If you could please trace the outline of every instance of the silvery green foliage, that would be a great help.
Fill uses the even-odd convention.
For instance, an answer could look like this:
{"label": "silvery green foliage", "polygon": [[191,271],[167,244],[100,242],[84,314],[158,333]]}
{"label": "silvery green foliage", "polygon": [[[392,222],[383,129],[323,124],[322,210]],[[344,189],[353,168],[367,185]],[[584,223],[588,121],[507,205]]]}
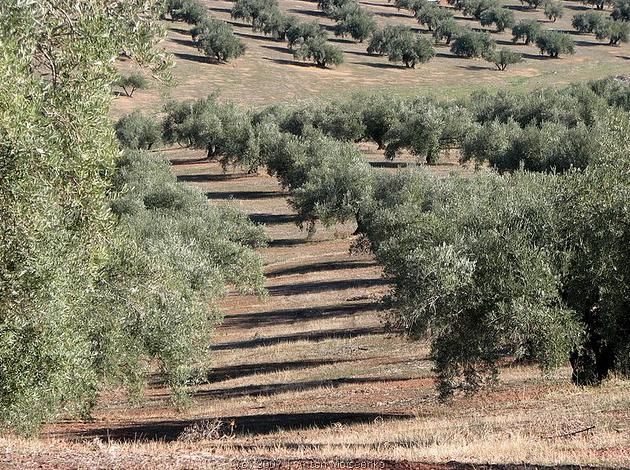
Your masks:
{"label": "silvery green foliage", "polygon": [[261,234],[240,215],[208,208],[205,199],[175,184],[164,163],[152,167],[145,156],[133,168],[145,167],[134,174],[128,164],[116,166],[120,155],[108,114],[116,73],[113,62],[122,51],[161,74],[170,61],[153,48],[163,32],[157,19],[161,9],[157,2],[142,0],[56,0],[48,2],[9,0],[0,3],[0,215],[1,225],[0,258],[0,427],[28,433],[61,415],[89,413],[103,384],[122,382],[137,390],[142,381],[148,360],[157,358],[178,392],[188,382],[190,368],[203,357],[196,354],[207,349],[207,337],[217,319],[212,303],[228,284],[260,291],[261,279],[260,260],[247,247],[256,244]]}
{"label": "silvery green foliage", "polygon": [[561,302],[559,285],[562,255],[553,249],[556,212],[552,201],[557,184],[552,177],[534,174],[520,174],[504,177],[494,174],[483,174],[468,180],[454,178],[438,180],[425,175],[394,176],[404,181],[385,181],[380,184],[398,194],[399,200],[391,206],[392,198],[379,202],[377,188],[374,206],[367,217],[368,234],[376,254],[394,284],[389,302],[394,311],[392,321],[413,337],[430,337],[439,380],[439,391],[444,398],[459,388],[470,392],[496,378],[498,361],[507,355],[538,360],[544,368],[556,366],[565,361],[578,338],[579,324]]}
{"label": "silvery green foliage", "polygon": [[629,222],[627,203],[630,198],[630,118],[622,110],[611,110],[601,116],[604,130],[595,137],[597,149],[584,171],[570,171],[565,174],[522,172],[501,175],[485,171],[471,178],[437,179],[418,171],[376,178],[372,197],[361,206],[363,228],[373,250],[393,284],[388,306],[392,308],[391,322],[413,337],[429,337],[438,374],[440,395],[447,397],[457,390],[472,391],[497,378],[499,363],[507,358],[536,360],[545,370],[571,361],[574,383],[595,385],[614,372],[627,375],[630,371],[630,351],[628,315],[630,275]]}
{"label": "silvery green foliage", "polygon": [[289,202],[299,214],[299,225],[305,225],[312,231],[316,220],[320,220],[325,224],[356,219],[361,201],[370,196],[372,176],[371,167],[364,159],[361,153],[353,144],[334,140],[313,129],[300,137],[281,132],[275,123],[268,123],[260,128],[261,154],[265,159],[268,172],[278,177],[283,187],[289,190]]}
{"label": "silvery green foliage", "polygon": [[261,162],[259,152],[259,145],[251,121],[251,114],[231,103],[219,103],[217,95],[210,95],[206,98],[177,102],[170,102],[166,104],[165,109],[166,115],[163,121],[163,137],[166,142],[183,145],[206,150],[209,159],[218,159],[224,167],[231,165],[243,166],[250,171],[256,171]]}
{"label": "silvery green foliage", "polygon": [[116,136],[122,148],[135,149],[143,149],[150,150],[160,144],[162,135],[162,129],[159,121],[154,118],[136,110],[136,111],[121,117],[117,122],[115,126]]}

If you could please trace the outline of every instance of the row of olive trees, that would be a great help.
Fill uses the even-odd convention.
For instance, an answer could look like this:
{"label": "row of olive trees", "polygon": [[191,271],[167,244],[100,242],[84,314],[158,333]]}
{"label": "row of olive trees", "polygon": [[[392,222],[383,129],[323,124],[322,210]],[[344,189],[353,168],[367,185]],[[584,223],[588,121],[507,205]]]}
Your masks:
{"label": "row of olive trees", "polygon": [[574,16],[572,23],[573,27],[580,33],[591,33],[595,34],[596,38],[600,40],[608,40],[610,45],[615,46],[622,42],[628,42],[630,38],[630,20],[626,19],[612,19],[596,12],[592,11],[581,13]]}
{"label": "row of olive trees", "polygon": [[[272,108],[262,112],[272,114],[282,130],[300,136],[309,128],[315,128],[334,138],[351,142],[372,141],[391,159],[404,149],[430,163],[436,162],[444,150],[455,148],[461,149],[463,158],[484,163],[489,161],[500,169],[509,169],[523,161],[528,164],[522,153],[508,153],[507,144],[527,128],[532,128],[528,134],[537,138],[548,149],[554,149],[553,141],[546,138],[542,130],[543,125],[549,126],[544,130],[558,136],[567,134],[566,139],[574,138],[576,147],[580,141],[588,141],[590,132],[596,132],[599,114],[610,105],[630,109],[628,88],[614,78],[580,86],[576,85],[563,90],[541,90],[527,95],[504,93],[496,95],[480,93],[460,103],[442,103],[425,98],[405,99],[389,95],[356,96],[349,100],[325,105],[315,104],[289,108]],[[583,158],[579,155],[588,155],[590,146],[585,144],[573,161],[554,157],[545,158],[544,168],[582,166]],[[537,147],[528,150],[533,157]],[[514,144],[511,148],[516,152],[520,146]],[[494,158],[502,154],[505,158]]]}
{"label": "row of olive trees", "polygon": [[287,15],[280,10],[276,0],[236,0],[231,12],[233,18],[251,22],[254,31],[259,31],[269,35],[278,40],[286,41],[295,58],[301,60],[309,60],[321,67],[326,67],[330,65],[340,65],[343,61],[343,55],[341,50],[327,41],[327,35],[317,22],[301,22],[295,15]]}
{"label": "row of olive trees", "polygon": [[[390,176],[369,168],[356,149],[321,134],[333,135],[336,126],[307,109],[285,115],[275,107],[259,114],[255,120],[265,124],[264,156],[269,172],[276,175],[289,192],[291,203],[311,228],[317,218],[327,223],[354,219],[394,285],[388,300],[393,324],[415,338],[430,338],[438,375],[440,393],[444,398],[458,390],[473,391],[497,378],[499,363],[507,358],[537,361],[544,370],[571,362],[575,384],[597,384],[611,373],[630,374],[630,343],[628,339],[630,260],[627,200],[630,193],[630,87],[619,80],[606,80],[560,90],[551,89],[532,94],[478,94],[465,104],[443,106],[442,130],[451,126],[455,116],[467,113],[475,126],[508,122],[528,132],[536,131],[559,148],[557,152],[575,161],[562,169],[550,164],[530,167],[538,173],[521,172],[513,164],[505,174],[483,172],[472,179],[434,178],[418,170]],[[408,112],[403,99],[397,102],[403,109],[395,109],[396,98],[373,105],[378,97],[368,97],[362,113],[350,108],[352,102],[345,103],[344,113],[356,124],[347,128],[353,139],[382,128],[388,117]],[[425,115],[410,114],[421,123],[410,134],[410,145],[419,145],[427,139]],[[416,109],[427,114],[436,113],[437,104],[415,98]],[[575,134],[559,138],[549,131],[550,125]],[[412,123],[409,119],[396,133],[406,133]],[[588,160],[583,162],[573,151],[580,150]],[[528,145],[514,145],[519,151]]]}
{"label": "row of olive trees", "polygon": [[[436,42],[443,41],[450,47],[452,53],[458,56],[467,58],[482,57],[495,64],[498,70],[506,70],[508,66],[521,62],[523,55],[506,49],[496,50],[496,44],[490,34],[463,27],[456,22],[451,11],[427,0],[406,0],[396,2],[396,7],[409,9],[420,24],[425,25],[432,34]],[[480,20],[483,26],[495,25],[497,33],[509,28],[514,28],[514,43],[527,33],[526,44],[535,42],[541,52],[556,58],[562,53],[575,53],[574,41],[568,35],[552,31],[541,31],[539,23],[534,20],[530,22],[523,20],[517,26],[512,11],[502,7],[494,0],[454,0],[450,3],[457,9]],[[373,35],[368,52],[387,53],[387,49],[392,49],[401,43],[395,40],[405,28],[388,25],[384,30],[377,30]],[[547,10],[554,10],[555,5],[550,4]],[[555,11],[555,18],[560,17],[560,12]]]}
{"label": "row of olive trees", "polygon": [[318,0],[318,6],[326,15],[337,23],[334,28],[335,35],[344,37],[349,36],[356,41],[363,42],[375,31],[377,26],[373,14],[362,8],[356,0]]}
{"label": "row of olive trees", "polygon": [[[613,79],[559,89],[550,89],[528,94],[478,94],[459,104],[442,104],[428,99],[370,96],[341,103],[288,109],[276,106],[249,115],[261,164],[278,177],[299,217],[299,223],[312,230],[317,220],[330,224],[354,219],[394,285],[389,299],[393,323],[413,337],[430,337],[443,397],[459,389],[472,391],[497,376],[497,364],[507,357],[538,361],[544,369],[571,361],[576,384],[599,383],[612,372],[629,372],[627,323],[629,267],[627,198],[630,194],[629,128],[630,86]],[[369,138],[397,151],[403,147],[427,157],[442,146],[465,145],[483,129],[488,140],[480,148],[501,148],[505,142],[517,152],[532,148],[532,160],[514,153],[504,175],[485,172],[472,179],[434,179],[418,171],[389,177],[372,169],[352,142]],[[557,160],[538,163],[540,145],[559,147]],[[521,164],[540,173],[513,173]],[[537,144],[521,138],[535,135]],[[573,160],[562,168],[560,158]],[[515,133],[504,132],[500,126],[507,126]]]}
{"label": "row of olive trees", "polygon": [[499,364],[506,359],[536,361],[544,371],[571,362],[574,383],[582,385],[596,384],[613,374],[630,375],[630,350],[628,314],[630,306],[630,251],[628,247],[630,221],[626,207],[630,189],[630,125],[628,114],[618,111],[604,116],[606,131],[597,137],[598,156],[584,171],[554,174],[520,172],[502,175],[484,172],[472,178],[435,178],[418,171],[378,177],[373,184],[374,194],[361,205],[362,227],[373,251],[393,284],[388,301],[391,322],[413,338],[429,338],[438,375],[440,395],[445,398],[460,390],[470,393],[497,379]]}
{"label": "row of olive trees", "polygon": [[246,48],[244,44],[234,33],[231,25],[225,22],[209,16],[207,8],[197,0],[168,0],[164,7],[164,14],[168,14],[172,20],[181,21],[194,25],[190,32],[197,48],[207,56],[219,62],[226,62],[244,55]]}
{"label": "row of olive trees", "polygon": [[554,168],[559,171],[574,167],[584,167],[594,153],[593,142],[601,127],[598,118],[607,107],[614,106],[630,109],[628,88],[614,78],[560,90],[544,89],[525,95],[510,93],[489,94],[480,92],[461,102],[445,103],[426,98],[405,99],[387,95],[357,95],[348,100],[325,104],[315,103],[292,106],[274,106],[255,113],[245,111],[229,103],[221,103],[215,96],[188,102],[171,102],[165,107],[166,115],[161,123],[137,112],[120,119],[116,127],[118,137],[125,147],[149,149],[154,148],[162,141],[206,150],[209,158],[218,159],[225,165],[241,165],[253,172],[266,163],[261,151],[260,132],[262,124],[271,121],[284,133],[303,136],[315,130],[335,139],[348,142],[373,141],[391,160],[403,151],[410,152],[423,162],[436,163],[445,150],[458,149],[463,160],[490,165],[501,170],[512,170],[522,165],[529,169],[545,171]]}
{"label": "row of olive trees", "polygon": [[160,366],[179,397],[193,379],[192,371],[207,356],[209,335],[218,319],[215,303],[229,285],[261,293],[263,279],[260,259],[251,248],[263,242],[261,231],[242,214],[208,206],[204,196],[176,182],[165,163],[152,156],[131,153],[121,159],[109,117],[110,89],[118,77],[113,63],[123,49],[160,76],[170,63],[155,46],[164,32],[158,20],[160,3],[140,0],[82,2],[79,9],[75,0],[28,2],[7,0],[0,3],[0,158],[3,167],[0,182],[0,211],[2,222],[0,253],[0,428],[33,433],[45,422],[69,415],[88,416],[104,386],[121,383],[138,393],[153,360]]}

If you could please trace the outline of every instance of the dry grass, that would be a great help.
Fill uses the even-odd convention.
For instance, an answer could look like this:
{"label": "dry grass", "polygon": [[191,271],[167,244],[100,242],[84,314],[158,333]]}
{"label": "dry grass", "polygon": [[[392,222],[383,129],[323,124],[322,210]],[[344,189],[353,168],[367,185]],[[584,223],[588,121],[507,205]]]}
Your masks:
{"label": "dry grass", "polygon": [[[612,47],[596,40],[592,34],[583,35],[575,34],[571,26],[572,16],[588,8],[579,1],[564,0],[565,16],[552,25],[544,16],[542,9],[534,10],[524,9],[518,0],[500,0],[514,11],[516,18],[538,19],[546,28],[570,31],[577,43],[577,54],[556,59],[540,57],[536,46],[512,45],[510,32],[492,33],[499,46],[523,53],[526,61],[503,72],[496,71],[494,66],[482,60],[461,59],[453,56],[446,45],[436,45],[437,57],[413,71],[388,62],[387,58],[366,55],[366,45],[348,39],[336,38],[330,33],[331,40],[344,51],[345,63],[334,69],[325,70],[295,61],[283,42],[277,42],[251,30],[250,26],[232,21],[235,31],[247,45],[247,54],[232,63],[219,65],[210,63],[194,48],[186,31],[188,27],[180,23],[167,23],[169,34],[164,47],[175,55],[174,75],[177,86],[169,90],[156,89],[137,93],[133,99],[118,97],[116,109],[121,112],[137,108],[159,111],[166,95],[178,99],[203,96],[218,90],[224,98],[251,106],[262,106],[271,103],[347,95],[356,91],[385,90],[405,95],[429,94],[441,97],[459,97],[468,95],[473,89],[506,87],[520,90],[549,85],[563,85],[572,82],[628,72],[630,45]],[[363,7],[373,12],[380,24],[404,24],[428,35],[406,11],[399,11],[385,0],[361,1]],[[316,10],[316,2],[305,0],[279,0],[280,9],[310,21],[315,20],[329,29],[334,23]],[[231,2],[220,0],[206,1],[212,15],[230,22]],[[457,21],[464,25],[483,30],[478,21],[463,17],[456,11]]]}

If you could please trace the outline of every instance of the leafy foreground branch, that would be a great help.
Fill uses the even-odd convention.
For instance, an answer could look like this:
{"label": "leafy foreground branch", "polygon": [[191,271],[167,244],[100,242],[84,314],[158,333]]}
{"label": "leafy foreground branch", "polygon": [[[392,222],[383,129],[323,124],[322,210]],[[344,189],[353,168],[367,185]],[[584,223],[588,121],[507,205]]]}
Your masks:
{"label": "leafy foreground branch", "polygon": [[169,62],[153,48],[163,33],[157,20],[159,5],[143,0],[104,2],[97,0],[56,0],[49,2],[6,1],[0,3],[0,218],[2,225],[0,244],[0,427],[28,433],[63,414],[88,415],[102,386],[124,383],[132,390],[140,389],[149,360],[157,359],[178,397],[192,378],[191,369],[203,360],[212,328],[219,318],[213,306],[228,285],[259,293],[262,289],[261,261],[251,248],[263,242],[261,233],[241,214],[210,207],[200,194],[175,182],[166,163],[152,155],[129,153],[122,160],[108,116],[111,87],[117,79],[113,64],[121,50],[161,74]]}

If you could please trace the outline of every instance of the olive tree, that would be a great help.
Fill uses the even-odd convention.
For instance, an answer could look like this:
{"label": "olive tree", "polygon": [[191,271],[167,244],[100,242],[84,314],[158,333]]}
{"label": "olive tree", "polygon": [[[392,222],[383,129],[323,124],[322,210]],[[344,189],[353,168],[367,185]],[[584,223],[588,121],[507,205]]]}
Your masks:
{"label": "olive tree", "polygon": [[450,48],[451,52],[458,56],[469,58],[480,57],[493,51],[496,45],[487,32],[478,32],[470,30],[461,30],[456,36],[452,43]]}
{"label": "olive tree", "polygon": [[449,10],[441,8],[433,3],[427,3],[418,13],[416,16],[419,24],[424,25],[428,28],[429,31],[433,31],[437,28],[439,24],[453,18],[452,14]]}
{"label": "olive tree", "polygon": [[343,53],[339,48],[328,43],[324,37],[312,37],[300,42],[298,46],[293,49],[293,54],[296,59],[303,60],[311,60],[319,67],[325,68],[330,65],[340,65],[343,61]]}
{"label": "olive tree", "polygon": [[362,42],[369,38],[376,28],[376,23],[372,14],[361,8],[355,8],[350,10],[341,10],[341,13],[335,13],[334,18],[337,22],[334,28],[335,35],[344,37],[349,34],[353,39]]}
{"label": "olive tree", "polygon": [[513,27],[515,23],[514,16],[512,11],[502,7],[493,7],[482,12],[479,18],[482,26],[487,26],[495,24],[496,32],[501,32],[508,28]]}
{"label": "olive tree", "polygon": [[443,399],[458,391],[471,392],[498,379],[498,361],[507,356],[537,360],[545,370],[563,364],[579,339],[580,324],[561,300],[559,270],[561,258],[553,248],[557,214],[552,201],[559,190],[555,178],[546,175],[522,174],[507,177],[489,173],[482,173],[470,179],[455,178],[437,179],[419,175],[386,177],[381,190],[377,181],[374,203],[365,211],[366,229],[371,245],[393,286],[387,301],[392,313],[389,320],[412,338],[428,338],[438,377],[438,389]]}
{"label": "olive tree", "polygon": [[249,291],[262,292],[261,260],[251,249],[263,235],[242,215],[208,206],[206,197],[177,183],[164,160],[154,172],[155,154],[135,158],[133,181],[114,137],[110,115],[111,89],[117,78],[114,63],[122,49],[157,76],[166,74],[170,60],[156,47],[165,33],[159,21],[161,2],[126,0],[112,2],[65,0],[38,2],[7,0],[0,3],[0,158],[4,167],[0,183],[0,211],[3,228],[0,250],[0,429],[35,433],[41,424],[63,416],[88,417],[105,385],[123,385],[138,394],[149,370],[146,365],[155,363],[178,397],[193,380],[192,368],[207,357],[209,336],[218,319],[215,302],[230,284]]}
{"label": "olive tree", "polygon": [[298,22],[290,26],[286,33],[286,39],[287,39],[289,48],[292,49],[298,44],[302,44],[311,38],[318,40],[326,38],[326,33],[317,22]]}
{"label": "olive tree", "polygon": [[544,3],[544,13],[546,17],[554,22],[558,19],[562,17],[564,13],[564,8],[561,2],[557,0],[546,0]]}
{"label": "olive tree", "polygon": [[572,25],[578,32],[583,33],[591,33],[598,29],[605,23],[606,17],[602,14],[591,11],[574,15],[572,21]]}
{"label": "olive tree", "polygon": [[277,0],[237,0],[234,4],[231,10],[231,17],[235,19],[241,19],[253,23],[265,12],[273,11],[278,9]]}
{"label": "olive tree", "polygon": [[337,10],[342,9],[348,7],[354,8],[358,7],[358,3],[354,0],[318,0],[318,8],[328,15],[333,15]]}
{"label": "olive tree", "polygon": [[415,68],[417,63],[425,63],[434,57],[435,52],[431,43],[428,39],[418,36],[414,36],[413,33],[402,35],[393,40],[387,47],[389,60],[393,62],[403,62],[407,68]]}
{"label": "olive tree", "polygon": [[[629,172],[630,164],[630,124],[627,114],[618,110],[610,113],[604,118],[606,131],[598,140],[601,150],[584,174],[572,174],[566,179],[564,197],[560,200],[563,216],[560,220],[560,236],[568,241],[570,247],[563,289],[563,297],[566,304],[572,309],[583,326],[581,341],[573,350],[570,359],[573,370],[572,380],[579,385],[598,384],[612,373],[627,377],[630,373],[630,342],[627,332],[627,318],[630,278],[630,252],[628,248],[628,214],[625,209],[630,188]],[[570,214],[581,214],[571,218]]]}
{"label": "olive tree", "polygon": [[411,34],[411,29],[408,27],[400,25],[387,25],[382,29],[378,29],[373,32],[370,39],[367,49],[368,54],[387,55],[389,52],[389,48],[392,43],[399,38]]}
{"label": "olive tree", "polygon": [[448,46],[451,42],[452,38],[456,36],[461,30],[461,26],[456,22],[454,18],[446,18],[438,21],[435,25],[433,32],[433,36],[436,42],[444,40]]}
{"label": "olive tree", "polygon": [[116,82],[116,85],[122,88],[126,96],[131,98],[136,90],[143,90],[148,88],[148,81],[142,73],[138,72],[133,72],[128,74],[121,74]]}
{"label": "olive tree", "polygon": [[620,42],[628,42],[630,35],[630,22],[620,21],[616,21],[609,19],[607,19],[597,26],[594,31],[596,38],[600,40],[609,39],[609,45],[614,46],[619,45]]}
{"label": "olive tree", "polygon": [[383,138],[385,145],[385,157],[393,160],[401,150],[406,149],[423,161],[423,163],[434,164],[439,161],[441,150],[458,147],[463,140],[472,121],[470,113],[463,107],[456,105],[442,105],[429,100],[419,99],[409,103],[402,114],[387,132]]}
{"label": "olive tree", "polygon": [[363,97],[356,98],[355,101],[362,102],[361,111],[361,118],[364,128],[364,135],[365,139],[374,141],[377,145],[379,150],[384,149],[385,137],[389,131],[398,121],[405,111],[405,102],[401,99],[392,95],[384,95],[379,93],[374,95],[367,95]]}
{"label": "olive tree", "polygon": [[219,62],[225,62],[239,57],[244,54],[246,48],[244,44],[239,38],[235,36],[231,26],[223,21],[212,18],[207,18],[191,31],[197,48],[207,56],[214,59]]}
{"label": "olive tree", "polygon": [[115,126],[116,136],[123,148],[136,149],[144,149],[149,150],[160,143],[162,130],[160,123],[155,119],[136,110],[130,114],[124,116],[119,119]]}
{"label": "olive tree", "polygon": [[630,21],[630,0],[614,0],[613,6],[613,10],[611,14],[612,18],[617,21]]}
{"label": "olive tree", "polygon": [[541,29],[540,23],[536,20],[521,20],[512,27],[513,42],[516,43],[523,38],[525,44],[528,45],[533,42],[535,42],[537,38],[540,33]]}
{"label": "olive tree", "polygon": [[480,19],[483,12],[487,10],[500,7],[497,0],[462,0],[460,4],[462,10],[465,15],[472,16],[476,19]]}
{"label": "olive tree", "polygon": [[500,50],[491,52],[485,55],[484,59],[492,63],[496,66],[498,70],[503,71],[507,69],[511,65],[519,63],[523,61],[522,55],[518,53],[504,48]]}
{"label": "olive tree", "polygon": [[220,103],[216,95],[211,95],[206,98],[181,102],[171,101],[165,107],[165,116],[163,122],[163,139],[169,143],[176,143],[190,147],[206,150],[208,159],[218,159],[223,166],[234,165],[242,166],[251,171],[256,171],[261,162],[257,137],[253,128],[249,113],[230,103]]}
{"label": "olive tree", "polygon": [[166,5],[166,10],[170,15],[172,20],[179,21],[183,21],[189,24],[196,24],[204,20],[208,17],[208,11],[206,7],[197,0],[169,0]]}
{"label": "olive tree", "polygon": [[547,30],[540,33],[536,40],[536,44],[539,49],[541,54],[546,54],[551,57],[558,58],[560,54],[575,54],[575,43],[570,35],[556,31]]}
{"label": "olive tree", "polygon": [[277,40],[286,40],[288,32],[294,25],[298,24],[299,20],[296,16],[283,14],[278,8],[263,10],[259,16],[253,22],[253,27],[254,31],[260,31],[265,34],[270,35]]}

